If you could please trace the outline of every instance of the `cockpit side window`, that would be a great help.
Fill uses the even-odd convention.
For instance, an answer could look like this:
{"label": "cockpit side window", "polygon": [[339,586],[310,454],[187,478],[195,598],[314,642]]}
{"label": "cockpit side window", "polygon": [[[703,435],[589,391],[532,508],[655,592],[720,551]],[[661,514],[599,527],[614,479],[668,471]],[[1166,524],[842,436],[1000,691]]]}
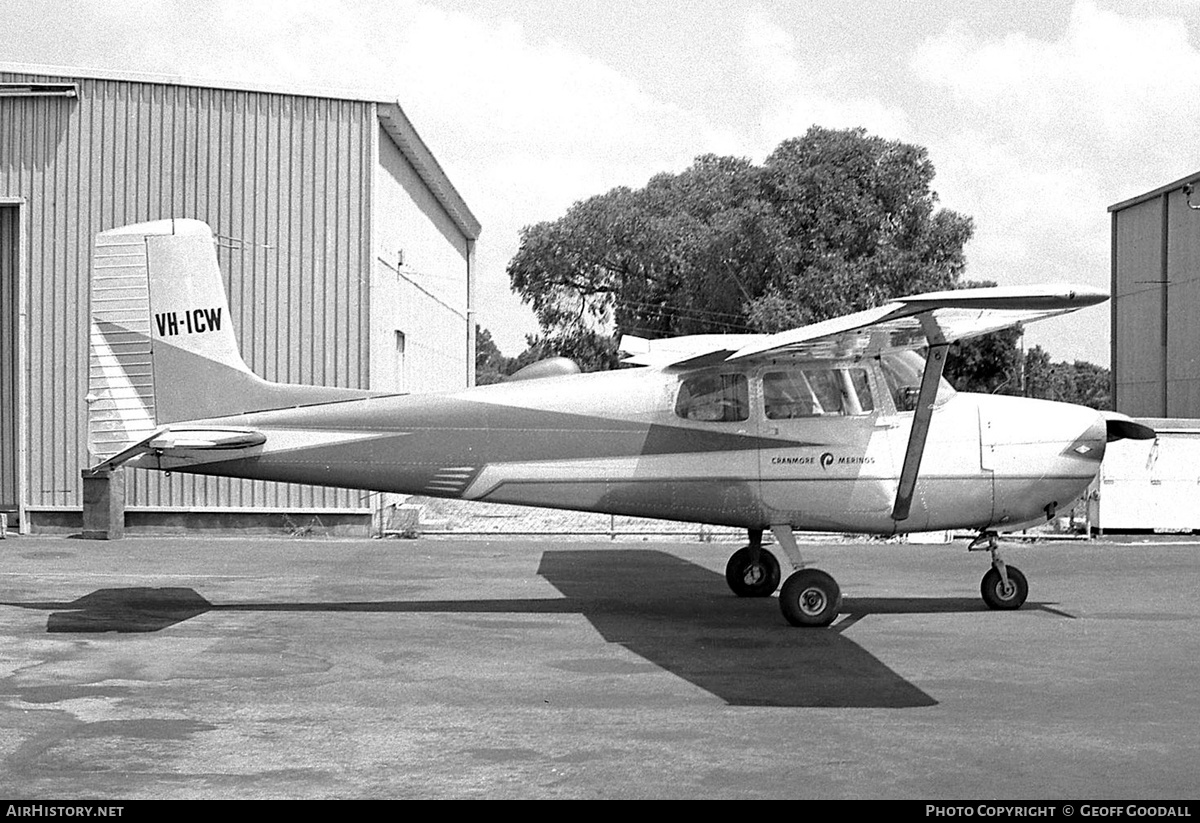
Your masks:
{"label": "cockpit side window", "polygon": [[[916,407],[925,364],[924,358],[916,351],[903,351],[880,356],[880,363],[883,374],[897,411],[913,411]],[[943,378],[939,385],[935,403],[940,404],[954,395],[954,389]]]}
{"label": "cockpit side window", "polygon": [[783,419],[830,415],[859,415],[874,411],[874,403],[866,370],[857,368],[819,368],[815,367],[763,374],[764,413],[767,419]]}
{"label": "cockpit side window", "polygon": [[707,374],[687,378],[681,384],[675,407],[676,414],[681,418],[703,422],[734,422],[747,420],[749,415],[749,395],[747,378],[741,374]]}

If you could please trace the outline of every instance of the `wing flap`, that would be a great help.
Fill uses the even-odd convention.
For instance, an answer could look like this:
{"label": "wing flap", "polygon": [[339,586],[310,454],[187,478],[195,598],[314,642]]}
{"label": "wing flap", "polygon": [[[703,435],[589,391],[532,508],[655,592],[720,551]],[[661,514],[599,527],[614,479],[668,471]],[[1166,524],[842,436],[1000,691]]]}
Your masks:
{"label": "wing flap", "polygon": [[687,368],[696,366],[691,364],[706,365],[722,361],[735,352],[764,336],[752,334],[736,335],[714,334],[703,334],[653,340],[630,335],[622,335],[618,347],[621,352],[630,355],[622,360],[624,364],[669,368]]}

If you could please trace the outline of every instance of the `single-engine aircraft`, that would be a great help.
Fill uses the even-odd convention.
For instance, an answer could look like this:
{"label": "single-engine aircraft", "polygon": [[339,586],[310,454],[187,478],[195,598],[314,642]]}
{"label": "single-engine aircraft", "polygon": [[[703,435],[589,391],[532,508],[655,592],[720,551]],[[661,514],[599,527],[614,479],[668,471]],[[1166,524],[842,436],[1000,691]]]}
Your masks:
{"label": "single-engine aircraft", "polygon": [[[239,354],[209,226],[193,219],[166,219],[105,231],[96,237],[92,270],[88,441],[99,470],[118,466],[311,484],[718,524],[747,529],[750,543],[733,554],[726,569],[727,584],[740,597],[778,596],[784,617],[796,626],[828,626],[840,612],[841,590],[830,574],[805,566],[793,532],[828,531],[891,535],[930,530],[977,529],[971,550],[990,550],[993,563],[981,582],[982,599],[993,609],[1019,609],[1028,594],[1026,577],[998,556],[998,534],[1050,518],[1080,495],[1096,475],[1108,440],[1153,437],[1154,431],[1124,416],[1058,402],[957,392],[941,377],[950,342],[1091,306],[1108,298],[1101,291],[1071,286],[966,289],[907,297],[861,312],[770,335],[700,335],[661,340],[622,338],[631,368],[582,375],[570,362],[543,360],[500,384],[429,394],[388,394],[356,389],[270,383],[253,374]],[[762,542],[768,529],[794,570],[780,588],[781,564]]]}

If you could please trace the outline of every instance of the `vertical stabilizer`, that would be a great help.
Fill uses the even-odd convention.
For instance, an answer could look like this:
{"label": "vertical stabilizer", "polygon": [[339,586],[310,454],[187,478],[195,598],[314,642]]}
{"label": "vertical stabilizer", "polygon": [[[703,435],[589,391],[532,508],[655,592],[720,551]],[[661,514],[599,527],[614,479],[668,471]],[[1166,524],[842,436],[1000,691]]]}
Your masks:
{"label": "vertical stabilizer", "polygon": [[92,265],[88,432],[89,452],[103,461],[146,439],[165,424],[188,420],[205,420],[249,412],[358,398],[372,394],[363,390],[270,383],[258,377],[247,366],[240,355],[217,259],[212,230],[203,222],[186,219],[167,219],[118,228],[97,234]]}
{"label": "vertical stabilizer", "polygon": [[157,360],[162,361],[165,355],[178,352],[183,358],[196,358],[247,374],[252,374],[241,357],[230,320],[228,302],[220,274],[212,232],[206,224],[193,220],[172,220],[173,232],[169,234],[146,234],[145,250],[149,282],[151,335]]}

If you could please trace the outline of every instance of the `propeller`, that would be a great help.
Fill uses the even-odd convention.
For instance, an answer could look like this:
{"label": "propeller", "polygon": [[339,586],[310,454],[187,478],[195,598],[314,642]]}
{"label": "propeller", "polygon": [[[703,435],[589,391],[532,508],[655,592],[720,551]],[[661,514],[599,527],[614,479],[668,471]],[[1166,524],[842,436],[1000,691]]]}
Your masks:
{"label": "propeller", "polygon": [[1138,422],[1127,416],[1113,411],[1102,411],[1101,414],[1105,420],[1107,432],[1107,442],[1112,442],[1123,439],[1142,440],[1153,439],[1158,435],[1153,428]]}

